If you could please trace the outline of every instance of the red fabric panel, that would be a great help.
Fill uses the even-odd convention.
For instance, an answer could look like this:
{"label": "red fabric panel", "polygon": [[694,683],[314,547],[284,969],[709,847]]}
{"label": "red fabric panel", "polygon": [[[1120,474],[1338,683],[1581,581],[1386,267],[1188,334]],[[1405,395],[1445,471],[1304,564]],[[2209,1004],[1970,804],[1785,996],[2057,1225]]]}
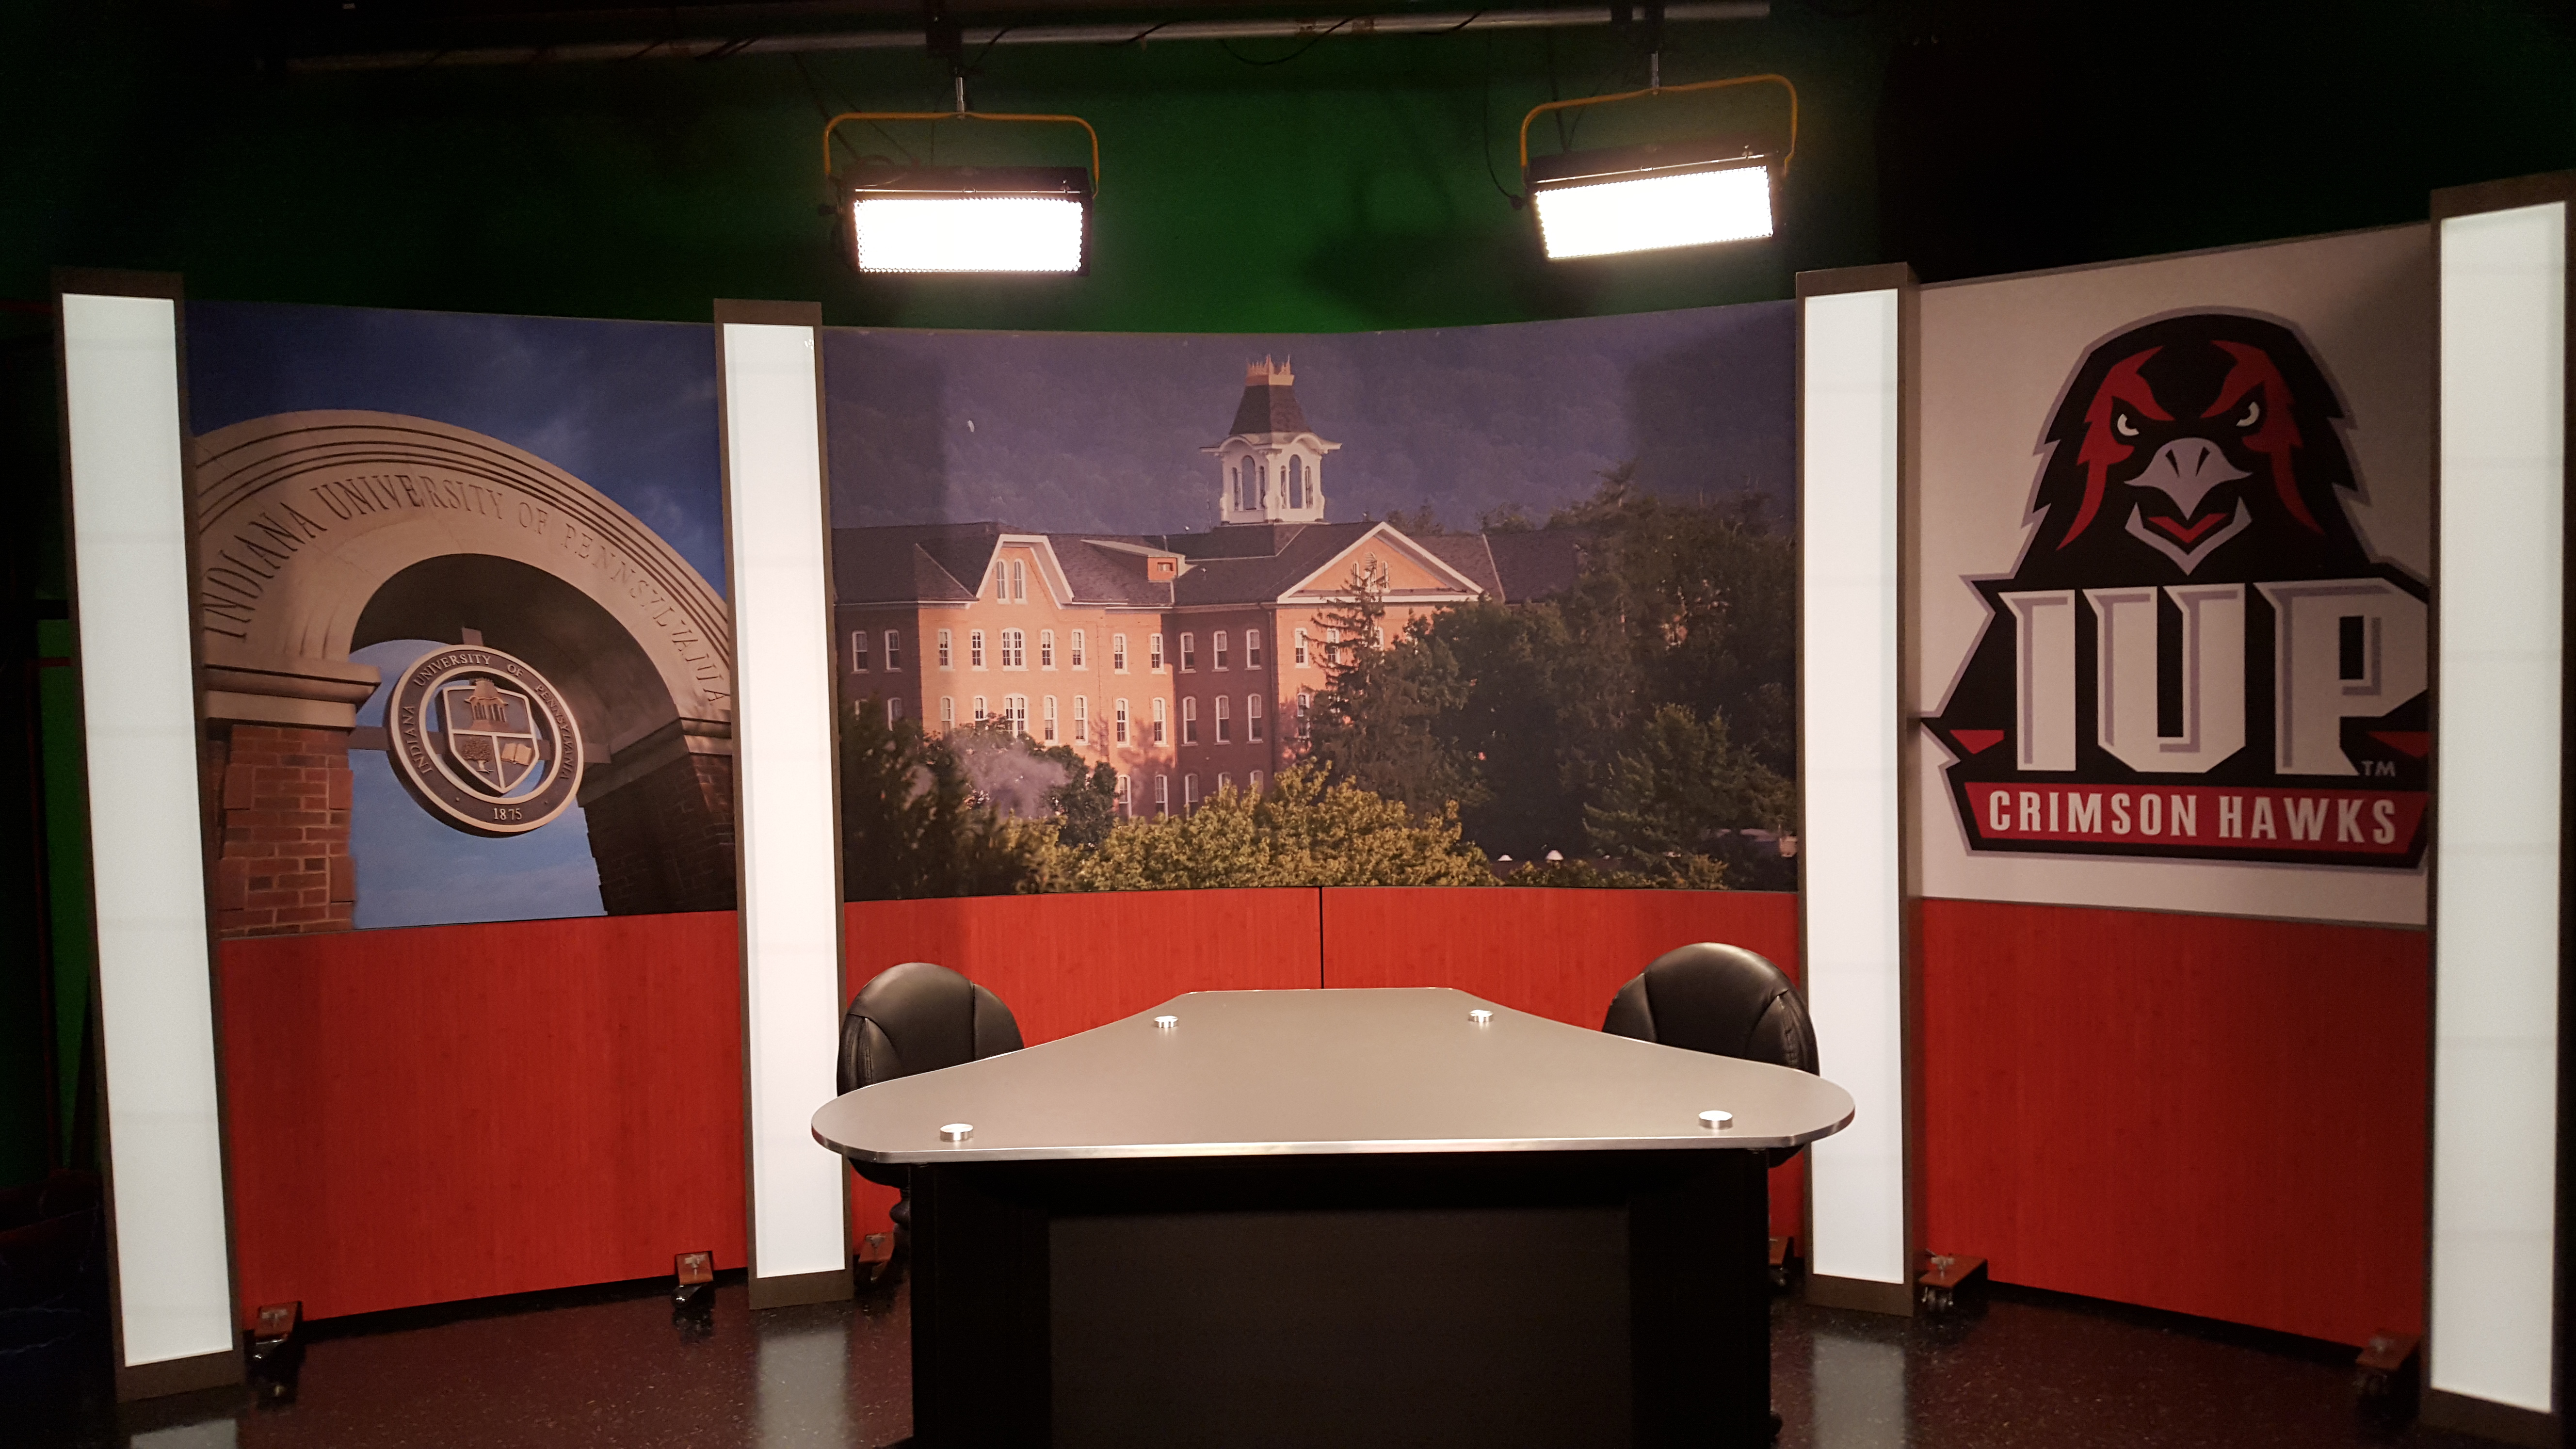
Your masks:
{"label": "red fabric panel", "polygon": [[312,1318],[670,1273],[675,1252],[711,1248],[725,1268],[745,1262],[741,1037],[736,916],[720,913],[499,923],[224,941],[220,959],[231,1175],[242,1310],[298,1298]]}
{"label": "red fabric panel", "polygon": [[[846,906],[845,983],[851,997],[875,974],[904,961],[929,961],[958,971],[996,993],[1009,1007],[1031,1046],[1102,1025],[1192,990],[1312,988],[1320,978],[1316,890],[1288,889],[1089,893],[860,902]],[[897,1191],[853,1178],[853,1235],[885,1231]]]}
{"label": "red fabric panel", "polygon": [[1996,1279],[2359,1344],[2375,1331],[2422,1331],[2427,1111],[2427,937],[2418,931],[1936,899],[1920,906],[1926,1242],[1938,1250],[1987,1256]]}
{"label": "red fabric panel", "polygon": [[[1449,986],[1537,1015],[1597,1030],[1617,989],[1665,951],[1697,941],[1719,941],[1755,950],[1795,979],[1799,971],[1797,896],[1787,893],[1498,888],[1350,888],[1325,891],[1323,916],[1328,985],[1336,987]],[[1804,1157],[1770,1174],[1773,1233],[1792,1237],[1802,1232]]]}

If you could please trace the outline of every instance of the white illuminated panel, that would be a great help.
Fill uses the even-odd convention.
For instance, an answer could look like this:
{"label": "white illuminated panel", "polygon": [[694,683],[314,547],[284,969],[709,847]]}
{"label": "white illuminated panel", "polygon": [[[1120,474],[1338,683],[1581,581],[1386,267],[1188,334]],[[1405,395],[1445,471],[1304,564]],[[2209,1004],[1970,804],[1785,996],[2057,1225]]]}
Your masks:
{"label": "white illuminated panel", "polygon": [[722,328],[732,598],[736,641],[736,748],[754,1278],[775,1278],[847,1268],[842,1159],[812,1140],[809,1118],[835,1095],[841,975],[825,524],[820,445],[815,328],[726,322]]}
{"label": "white illuminated panel", "polygon": [[2435,1024],[2430,1381],[2435,1389],[2547,1413],[2551,1405],[2557,986],[2559,955],[2564,446],[2565,204],[2450,218],[2440,223],[2439,697],[2437,718]]}
{"label": "white illuminated panel", "polygon": [[1084,203],[1068,198],[963,197],[955,199],[915,198],[861,198],[851,205],[859,268],[864,272],[1077,272],[1082,266]]}
{"label": "white illuminated panel", "polygon": [[1768,237],[1774,231],[1769,176],[1764,166],[1749,167],[1538,189],[1531,194],[1548,258],[1565,259]]}
{"label": "white illuminated panel", "polygon": [[1853,1125],[1813,1147],[1811,1268],[1824,1276],[1889,1283],[1906,1281],[1903,1059],[1900,956],[1898,713],[1898,292],[1883,290],[1806,298],[1803,305],[1801,752],[1805,986],[1824,1070],[1856,1100]]}
{"label": "white illuminated panel", "polygon": [[164,298],[64,294],[62,324],[94,893],[123,1366],[131,1367],[230,1351],[234,1344],[221,1147],[191,639],[186,491],[179,406],[176,303]]}

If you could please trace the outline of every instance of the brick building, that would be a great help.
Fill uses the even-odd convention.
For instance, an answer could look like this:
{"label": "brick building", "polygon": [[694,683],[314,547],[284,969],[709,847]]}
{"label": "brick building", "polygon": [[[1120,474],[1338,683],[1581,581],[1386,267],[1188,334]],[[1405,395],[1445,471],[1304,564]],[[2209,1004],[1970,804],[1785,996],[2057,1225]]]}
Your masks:
{"label": "brick building", "polygon": [[835,529],[836,641],[845,701],[938,731],[991,718],[1118,769],[1123,812],[1136,816],[1186,810],[1223,787],[1256,789],[1302,752],[1309,702],[1327,686],[1335,648],[1351,644],[1324,623],[1363,573],[1381,587],[1390,636],[1416,617],[1474,599],[1531,599],[1569,587],[1579,565],[1579,537],[1563,532],[1413,537],[1384,522],[1325,522],[1324,458],[1340,447],[1317,436],[1299,408],[1289,367],[1254,362],[1229,436],[1204,450],[1218,462],[1221,524],[1203,533],[1130,536],[1026,531],[991,522]]}

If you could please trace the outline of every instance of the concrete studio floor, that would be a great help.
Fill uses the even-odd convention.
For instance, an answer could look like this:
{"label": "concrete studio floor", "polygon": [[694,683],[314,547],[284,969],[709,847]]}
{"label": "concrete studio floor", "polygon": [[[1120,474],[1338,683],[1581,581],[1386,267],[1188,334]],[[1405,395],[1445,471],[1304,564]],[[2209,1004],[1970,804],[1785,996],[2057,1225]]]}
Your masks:
{"label": "concrete studio floor", "polygon": [[[655,1446],[870,1449],[902,1442],[909,1430],[908,1313],[900,1290],[875,1301],[750,1313],[739,1281],[719,1284],[709,1333],[675,1329],[664,1285],[620,1285],[316,1324],[293,1403],[259,1408],[240,1390],[112,1410],[96,1384],[69,1386],[57,1403],[10,1415],[12,1443],[152,1449],[427,1449],[431,1446]],[[2355,1412],[2348,1355],[2323,1346],[2073,1299],[2002,1289],[1982,1314],[1934,1324],[1775,1303],[1775,1406],[1784,1419],[1783,1449],[2088,1449],[2092,1446],[2476,1449],[2483,1443],[2406,1426],[2375,1426]]]}

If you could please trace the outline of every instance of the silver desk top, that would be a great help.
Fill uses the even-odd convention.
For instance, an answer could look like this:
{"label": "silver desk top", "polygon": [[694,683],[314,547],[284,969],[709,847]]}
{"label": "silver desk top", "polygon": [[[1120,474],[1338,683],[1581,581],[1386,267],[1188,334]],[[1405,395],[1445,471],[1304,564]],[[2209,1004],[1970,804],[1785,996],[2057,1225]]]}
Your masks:
{"label": "silver desk top", "polygon": [[[1449,988],[1197,992],[1090,1031],[1001,1056],[877,1084],[826,1103],[811,1121],[816,1140],[854,1160],[894,1164],[1259,1155],[1791,1147],[1830,1135],[1853,1120],[1854,1100],[1839,1086],[1805,1072],[1635,1041],[1510,1010]],[[1734,1114],[1729,1130],[1711,1130],[1699,1117],[1711,1109]],[[943,1141],[943,1126],[972,1124],[964,1141]]]}

